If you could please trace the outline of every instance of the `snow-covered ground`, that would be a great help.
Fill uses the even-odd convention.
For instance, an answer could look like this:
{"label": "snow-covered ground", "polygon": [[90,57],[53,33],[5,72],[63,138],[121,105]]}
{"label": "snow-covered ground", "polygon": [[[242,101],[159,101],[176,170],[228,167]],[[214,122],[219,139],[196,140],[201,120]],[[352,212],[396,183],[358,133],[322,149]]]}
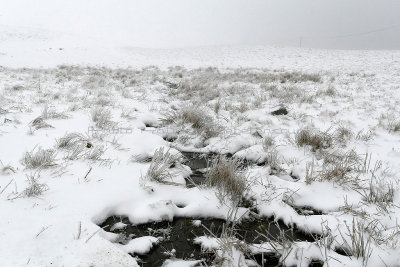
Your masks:
{"label": "snow-covered ground", "polygon": [[[216,250],[226,266],[251,264],[240,256],[244,253],[280,252],[284,266],[307,266],[312,259],[324,261],[325,266],[399,266],[400,258],[399,230],[400,208],[399,182],[400,138],[400,51],[335,51],[255,46],[211,47],[172,49],[113,48],[97,41],[70,35],[41,32],[36,33],[30,29],[25,32],[2,27],[0,34],[0,211],[0,250],[1,266],[137,266],[136,260],[127,253],[145,253],[159,242],[155,237],[140,237],[122,245],[117,243],[118,236],[103,230],[98,226],[111,215],[125,215],[134,224],[170,220],[176,217],[233,219],[229,216],[235,208],[239,215],[248,216],[248,208],[237,207],[227,199],[221,199],[216,187],[200,187],[186,188],[184,179],[191,171],[179,162],[169,170],[166,180],[159,182],[149,179],[148,170],[152,163],[140,159],[152,158],[160,148],[180,156],[180,151],[228,154],[253,162],[241,177],[247,181],[243,196],[252,202],[258,215],[273,218],[319,237],[315,242],[279,242],[275,240],[261,244],[250,244],[246,252],[235,246],[220,248],[219,237],[199,237],[194,241],[206,249]],[[189,261],[169,261],[167,266],[193,266],[199,262],[193,259]],[[289,110],[287,115],[270,114],[281,103]],[[308,216],[298,212],[298,208],[317,210],[323,214]],[[69,133],[76,133],[75,139],[63,139]],[[162,137],[172,136],[175,142],[167,142]],[[348,252],[348,257],[339,253],[340,249]]]}

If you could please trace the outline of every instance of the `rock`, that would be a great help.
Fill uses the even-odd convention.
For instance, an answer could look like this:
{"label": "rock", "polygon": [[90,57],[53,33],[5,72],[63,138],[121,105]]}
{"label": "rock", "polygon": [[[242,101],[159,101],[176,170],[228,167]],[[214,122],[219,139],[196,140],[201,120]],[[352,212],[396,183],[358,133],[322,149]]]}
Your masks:
{"label": "rock", "polygon": [[273,115],[287,115],[288,113],[288,111],[286,107],[282,104],[281,104],[277,106],[276,106],[274,110],[270,113]]}

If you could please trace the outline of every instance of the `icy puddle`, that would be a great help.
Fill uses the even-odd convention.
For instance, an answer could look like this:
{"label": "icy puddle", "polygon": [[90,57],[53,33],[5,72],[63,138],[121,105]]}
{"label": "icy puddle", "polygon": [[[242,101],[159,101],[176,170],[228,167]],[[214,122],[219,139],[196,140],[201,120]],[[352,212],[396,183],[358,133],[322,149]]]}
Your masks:
{"label": "icy puddle", "polygon": [[[150,236],[160,238],[159,243],[154,245],[148,253],[143,254],[135,253],[130,254],[137,258],[141,266],[161,266],[168,259],[200,260],[205,264],[210,265],[215,257],[214,253],[202,251],[200,244],[195,244],[194,239],[201,236],[220,237],[222,232],[225,221],[220,219],[209,219],[176,218],[171,222],[166,221],[135,225],[131,224],[128,218],[123,216],[110,216],[101,226],[106,231],[121,235],[117,242],[122,245],[127,244],[130,240],[142,237]],[[279,223],[266,219],[255,219],[253,220],[246,220],[235,226],[235,237],[240,240],[244,241],[248,244],[258,244],[272,240],[279,240],[283,235],[286,239],[294,241],[314,241],[313,237]],[[249,259],[256,261],[261,266],[276,266],[279,262],[277,255],[272,254],[256,255],[248,255]],[[261,264],[264,258],[264,265]]]}

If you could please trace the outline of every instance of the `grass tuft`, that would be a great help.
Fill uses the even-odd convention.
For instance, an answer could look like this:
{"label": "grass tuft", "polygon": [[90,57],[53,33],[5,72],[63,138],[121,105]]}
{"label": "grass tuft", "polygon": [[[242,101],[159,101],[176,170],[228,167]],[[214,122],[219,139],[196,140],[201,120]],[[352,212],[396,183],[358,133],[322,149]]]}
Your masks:
{"label": "grass tuft", "polygon": [[70,149],[78,145],[83,145],[87,143],[87,138],[85,138],[82,134],[74,132],[72,133],[68,133],[64,136],[60,138],[55,142],[57,142],[56,146],[60,149]]}
{"label": "grass tuft", "polygon": [[27,177],[28,187],[24,189],[24,190],[21,194],[21,196],[28,197],[36,197],[41,195],[46,191],[49,189],[47,185],[47,184],[40,183],[38,182],[38,178],[40,177],[39,173],[36,178],[35,175],[30,174],[32,175],[27,175]]}
{"label": "grass tuft", "polygon": [[51,149],[44,149],[40,148],[36,151],[32,150],[31,152],[26,152],[23,158],[22,159],[22,164],[26,166],[26,168],[32,169],[41,168],[47,168],[52,167],[57,165],[55,162],[55,157],[56,155],[55,150]]}
{"label": "grass tuft", "polygon": [[297,145],[301,147],[306,145],[311,146],[312,150],[316,151],[320,149],[324,149],[329,148],[332,144],[332,138],[327,132],[323,132],[310,128],[304,128],[296,132],[295,137],[295,141]]}
{"label": "grass tuft", "polygon": [[103,145],[98,145],[100,146],[96,146],[90,150],[90,151],[86,153],[85,158],[91,160],[95,161],[97,160],[101,160],[102,155],[104,154],[106,149],[105,148]]}
{"label": "grass tuft", "polygon": [[153,181],[160,182],[164,182],[171,177],[169,169],[174,166],[178,164],[181,160],[181,156],[172,154],[168,150],[164,152],[164,146],[155,151],[153,158],[145,176],[146,179]]}
{"label": "grass tuft", "polygon": [[246,177],[245,176],[242,167],[242,160],[235,158],[228,158],[224,156],[219,156],[213,160],[212,164],[209,170],[206,174],[206,185],[210,187],[216,187],[218,192],[218,198],[222,203],[226,198],[230,199],[234,203],[239,203],[243,198],[245,194],[247,187]]}
{"label": "grass tuft", "polygon": [[91,114],[92,120],[98,128],[103,129],[109,128],[113,124],[111,120],[111,114],[110,110],[101,107],[97,107],[93,109],[92,108]]}
{"label": "grass tuft", "polygon": [[387,128],[389,132],[399,132],[400,130],[400,120],[392,120],[388,122]]}
{"label": "grass tuft", "polygon": [[213,137],[217,135],[217,127],[215,122],[212,116],[208,115],[206,111],[202,107],[196,106],[185,106],[180,109],[172,111],[164,115],[164,117],[161,121],[165,124],[169,124],[182,122],[191,124],[192,128],[197,130],[204,135],[205,138]]}

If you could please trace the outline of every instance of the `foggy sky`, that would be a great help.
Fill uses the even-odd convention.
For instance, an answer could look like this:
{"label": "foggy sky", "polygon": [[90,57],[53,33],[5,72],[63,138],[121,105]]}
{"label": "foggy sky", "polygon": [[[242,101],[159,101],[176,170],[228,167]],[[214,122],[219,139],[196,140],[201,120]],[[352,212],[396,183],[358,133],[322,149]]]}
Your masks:
{"label": "foggy sky", "polygon": [[301,37],[303,47],[346,49],[400,49],[400,0],[234,0],[148,0],[144,1],[124,0],[0,0],[0,25],[4,26],[33,27],[79,34],[83,36],[99,37],[114,45],[145,47],[179,47],[213,45],[263,44],[270,45],[299,46]]}

